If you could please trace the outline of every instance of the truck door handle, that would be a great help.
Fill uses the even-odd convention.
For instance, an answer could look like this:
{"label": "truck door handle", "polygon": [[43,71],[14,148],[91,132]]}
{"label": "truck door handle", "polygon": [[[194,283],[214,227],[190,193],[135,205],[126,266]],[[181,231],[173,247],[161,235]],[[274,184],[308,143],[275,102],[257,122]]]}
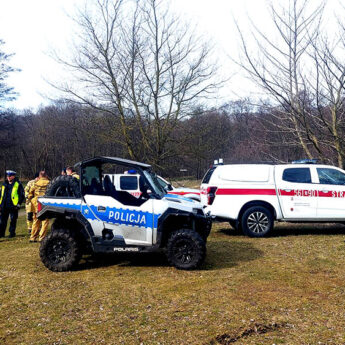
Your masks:
{"label": "truck door handle", "polygon": [[106,211],[106,207],[102,206],[98,206],[97,209],[98,212],[105,212]]}
{"label": "truck door handle", "polygon": [[330,191],[328,190],[320,190],[324,193],[328,193]]}
{"label": "truck door handle", "polygon": [[287,192],[291,192],[291,189],[282,189]]}

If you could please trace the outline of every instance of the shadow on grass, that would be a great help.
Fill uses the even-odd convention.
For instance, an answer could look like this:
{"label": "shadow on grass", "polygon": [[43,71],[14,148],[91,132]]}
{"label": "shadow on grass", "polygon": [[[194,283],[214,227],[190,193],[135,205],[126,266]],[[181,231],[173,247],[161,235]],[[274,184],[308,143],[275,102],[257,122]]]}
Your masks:
{"label": "shadow on grass", "polygon": [[[281,237],[290,236],[323,235],[345,235],[345,228],[344,224],[334,223],[281,223],[276,222],[273,231],[266,237]],[[233,228],[220,228],[217,232],[230,236],[237,236],[235,237],[245,236],[242,232],[234,230]]]}
{"label": "shadow on grass", "polygon": [[15,241],[16,239],[23,238],[28,238],[28,241],[30,236],[29,234],[16,234],[16,236],[14,237],[8,237],[10,236],[6,234],[4,237],[0,237],[0,242],[11,241]]}
{"label": "shadow on grass", "polygon": [[[263,252],[249,243],[244,243],[224,241],[212,241],[207,243],[207,255],[204,263],[200,268],[200,270],[212,270],[235,267],[242,262],[254,260],[262,256]],[[138,267],[168,267],[169,265],[166,257],[163,252],[156,252],[152,253],[123,253],[96,255],[83,259],[81,263],[77,266],[76,270],[92,269],[111,266],[115,265],[119,266]]]}
{"label": "shadow on grass", "polygon": [[76,270],[85,270],[104,267],[113,266],[115,265],[125,267],[123,266],[144,267],[157,267],[168,266],[168,263],[165,254],[161,252],[155,252],[151,253],[125,253],[103,254],[98,254],[83,258],[81,262],[76,268]]}
{"label": "shadow on grass", "polygon": [[214,241],[208,243],[207,247],[208,253],[205,261],[204,268],[208,270],[212,270],[228,268],[234,267],[238,265],[242,262],[246,262],[255,260],[263,256],[263,252],[252,244],[247,242],[229,241],[220,240]]}
{"label": "shadow on grass", "polygon": [[345,227],[343,224],[329,223],[285,223],[276,223],[273,231],[271,232],[270,237],[294,236],[317,235],[345,235]]}

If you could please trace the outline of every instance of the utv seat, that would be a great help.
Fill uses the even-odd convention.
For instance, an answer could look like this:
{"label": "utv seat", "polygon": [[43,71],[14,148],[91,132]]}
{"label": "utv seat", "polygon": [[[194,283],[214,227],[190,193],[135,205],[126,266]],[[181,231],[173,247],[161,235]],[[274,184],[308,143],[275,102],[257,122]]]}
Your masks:
{"label": "utv seat", "polygon": [[103,181],[104,191],[105,195],[113,197],[115,199],[121,203],[125,205],[132,206],[140,206],[148,199],[142,198],[137,198],[132,195],[128,192],[124,191],[117,191],[115,187],[111,181],[109,175],[105,176]]}

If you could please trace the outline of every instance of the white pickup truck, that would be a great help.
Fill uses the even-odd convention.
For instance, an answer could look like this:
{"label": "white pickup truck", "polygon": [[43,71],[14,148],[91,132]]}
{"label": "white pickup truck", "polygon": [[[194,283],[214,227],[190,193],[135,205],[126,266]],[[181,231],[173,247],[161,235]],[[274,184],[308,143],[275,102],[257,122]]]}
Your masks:
{"label": "white pickup truck", "polygon": [[232,226],[242,230],[244,234],[253,237],[263,237],[271,231],[275,221],[298,222],[345,222],[345,171],[337,167],[315,164],[292,164],[278,165],[256,164],[240,164],[238,165],[217,165],[210,168],[204,176],[201,186],[201,202],[205,207],[204,211],[217,220],[229,221]]}

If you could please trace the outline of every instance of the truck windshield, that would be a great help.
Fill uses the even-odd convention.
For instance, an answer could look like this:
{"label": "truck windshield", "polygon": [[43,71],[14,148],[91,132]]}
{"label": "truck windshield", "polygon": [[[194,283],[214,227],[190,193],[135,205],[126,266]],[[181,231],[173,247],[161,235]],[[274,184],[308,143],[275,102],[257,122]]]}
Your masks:
{"label": "truck windshield", "polygon": [[155,174],[150,171],[146,170],[144,170],[144,174],[153,189],[152,192],[153,192],[161,197],[163,197],[166,193],[164,189],[159,183]]}

